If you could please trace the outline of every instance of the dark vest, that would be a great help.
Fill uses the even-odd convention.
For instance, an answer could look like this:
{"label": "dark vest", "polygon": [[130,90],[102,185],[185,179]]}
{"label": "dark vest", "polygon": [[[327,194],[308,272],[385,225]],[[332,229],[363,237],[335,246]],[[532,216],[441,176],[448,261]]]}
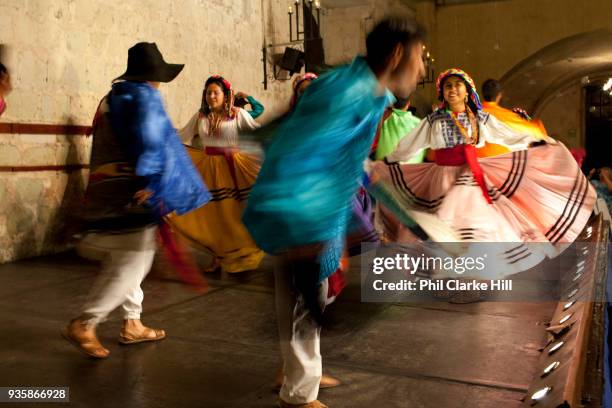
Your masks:
{"label": "dark vest", "polygon": [[135,193],[146,186],[146,180],[134,174],[135,161],[129,157],[127,146],[130,140],[121,141],[117,138],[111,126],[110,115],[107,100],[110,94],[100,102],[94,121],[89,180],[85,196],[84,209],[82,216],[85,230],[92,231],[122,231],[141,228],[157,223],[157,218],[151,209],[145,205],[136,205],[133,198]]}

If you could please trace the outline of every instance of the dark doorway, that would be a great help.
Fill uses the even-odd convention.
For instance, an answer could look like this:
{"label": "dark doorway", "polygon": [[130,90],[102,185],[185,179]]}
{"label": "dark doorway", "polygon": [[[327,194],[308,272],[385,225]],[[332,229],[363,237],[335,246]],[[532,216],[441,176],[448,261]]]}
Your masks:
{"label": "dark doorway", "polygon": [[585,87],[585,142],[586,156],[582,168],[587,175],[592,168],[608,167],[612,166],[612,160],[610,146],[610,142],[612,138],[612,97],[607,91],[603,91],[602,85],[593,85]]}

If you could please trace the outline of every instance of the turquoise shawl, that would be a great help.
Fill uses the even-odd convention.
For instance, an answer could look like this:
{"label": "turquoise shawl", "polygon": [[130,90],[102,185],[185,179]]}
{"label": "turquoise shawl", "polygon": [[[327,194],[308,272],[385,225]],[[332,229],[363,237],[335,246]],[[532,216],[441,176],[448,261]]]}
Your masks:
{"label": "turquoise shawl", "polygon": [[300,99],[293,113],[274,130],[275,134],[265,153],[265,159],[255,185],[252,190],[243,218],[244,223],[258,245],[268,253],[277,254],[287,249],[320,242],[326,246],[320,257],[321,266],[320,279],[324,279],[336,270],[342,250],[351,210],[351,199],[356,192],[363,175],[363,162],[369,154],[376,130],[385,108],[393,102],[394,98],[388,90],[381,89],[377,79],[363,58],[358,57],[351,64],[333,70],[312,82]]}

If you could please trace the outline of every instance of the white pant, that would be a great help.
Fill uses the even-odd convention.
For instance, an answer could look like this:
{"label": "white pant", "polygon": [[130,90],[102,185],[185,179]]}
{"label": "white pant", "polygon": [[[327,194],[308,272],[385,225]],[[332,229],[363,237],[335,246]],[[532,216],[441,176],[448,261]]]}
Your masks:
{"label": "white pant", "polygon": [[121,234],[90,234],[85,238],[87,244],[105,252],[102,268],[90,292],[88,300],[84,306],[81,318],[93,326],[105,320],[110,313],[118,307],[122,306],[124,319],[139,319],[142,311],[142,303],[144,295],[140,285],[150,270],[155,254],[155,239],[156,227],[150,227],[139,231]]}
{"label": "white pant", "polygon": [[[322,371],[322,360],[320,352],[320,326],[313,320],[304,304],[302,296],[296,292],[293,279],[293,271],[281,257],[277,257],[274,271],[275,279],[276,309],[279,328],[280,344],[281,353],[283,358],[284,382],[280,392],[280,398],[287,403],[296,404],[303,404],[311,402],[317,399]],[[319,300],[323,306],[326,300],[328,287],[327,280],[320,284],[319,293]]]}

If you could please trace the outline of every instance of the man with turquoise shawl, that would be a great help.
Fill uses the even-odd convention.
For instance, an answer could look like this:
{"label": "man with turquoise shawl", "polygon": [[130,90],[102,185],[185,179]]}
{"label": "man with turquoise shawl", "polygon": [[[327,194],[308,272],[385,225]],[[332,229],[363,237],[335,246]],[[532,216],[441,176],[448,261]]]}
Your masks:
{"label": "man with turquoise shawl", "polygon": [[378,124],[386,107],[393,103],[395,96],[405,98],[411,94],[423,72],[422,51],[424,32],[414,21],[392,18],[381,21],[366,38],[367,55],[322,76],[308,87],[292,113],[275,131],[274,137],[266,150],[265,159],[243,216],[244,223],[259,246],[266,252],[277,255],[275,272],[277,313],[285,377],[280,393],[280,407],[320,408],[325,406],[317,400],[322,365],[320,353],[320,326],[327,293],[327,278],[338,266],[351,213],[351,201],[363,176],[363,163],[369,154]]}
{"label": "man with turquoise shawl", "polygon": [[111,353],[100,342],[96,334],[96,328],[115,308],[122,307],[123,325],[119,337],[119,343],[130,344],[161,340],[167,335],[164,330],[146,327],[140,320],[144,295],[140,285],[150,269],[155,255],[157,226],[165,215],[172,212],[182,214],[204,205],[212,197],[185,151],[167,114],[158,88],[161,82],[171,82],[180,72],[184,65],[166,63],[155,43],[138,43],[128,50],[128,69],[99,104],[94,121],[89,180],[81,216],[87,244],[105,253],[102,268],[78,317],[72,320],[62,332],[63,336],[85,354],[95,358],[106,358]]}

